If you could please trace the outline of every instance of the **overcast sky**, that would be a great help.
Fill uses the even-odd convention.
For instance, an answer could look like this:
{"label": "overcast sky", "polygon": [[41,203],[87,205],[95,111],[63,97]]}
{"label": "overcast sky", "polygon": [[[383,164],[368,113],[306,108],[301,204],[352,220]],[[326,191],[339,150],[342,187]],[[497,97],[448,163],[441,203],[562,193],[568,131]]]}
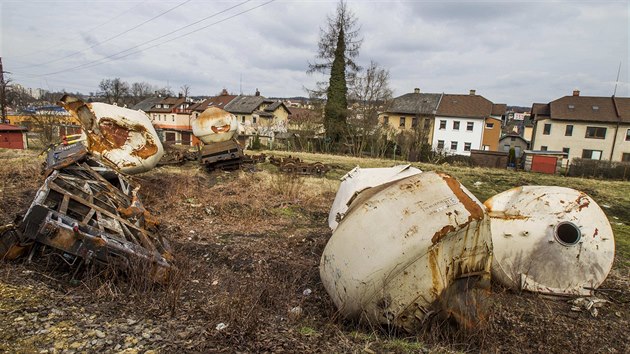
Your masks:
{"label": "overcast sky", "polygon": [[[265,97],[307,96],[303,87],[311,87],[324,77],[306,74],[307,63],[315,57],[319,30],[327,16],[335,11],[336,1],[253,0],[247,1],[174,0],[119,1],[14,1],[0,0],[0,54],[11,79],[27,87],[87,93],[97,91],[101,79],[118,77],[130,83],[143,81],[163,87],[168,85],[175,93],[185,84],[190,86],[192,95],[213,95],[226,87],[230,92],[252,94],[257,87]],[[629,27],[630,6],[628,1],[430,1],[348,1],[348,6],[359,19],[363,40],[359,61],[363,66],[374,60],[390,71],[391,87],[397,97],[418,87],[424,92],[467,93],[470,88],[496,103],[529,106],[534,102],[548,102],[580,89],[583,96],[612,96],[620,61],[622,67],[616,96],[629,96]]]}

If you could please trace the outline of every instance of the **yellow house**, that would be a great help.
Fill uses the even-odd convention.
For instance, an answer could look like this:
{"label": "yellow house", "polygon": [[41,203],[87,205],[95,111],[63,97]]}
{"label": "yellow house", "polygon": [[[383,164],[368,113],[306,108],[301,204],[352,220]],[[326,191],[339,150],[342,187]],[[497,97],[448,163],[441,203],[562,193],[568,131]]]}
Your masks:
{"label": "yellow house", "polygon": [[568,159],[579,158],[630,162],[630,98],[624,97],[594,97],[580,96],[580,92],[576,90],[572,96],[566,96],[553,101],[547,104],[533,104],[532,109],[532,115],[534,119],[533,140],[531,145],[533,150],[552,151],[561,151],[568,154]]}
{"label": "yellow house", "polygon": [[287,132],[288,124],[288,119],[290,112],[283,102],[269,99],[262,97],[257,90],[256,95],[252,96],[244,95],[239,95],[232,100],[225,106],[225,110],[235,115],[239,121],[242,131],[241,133],[245,135],[258,135],[270,138],[272,141],[275,133],[280,133]]}
{"label": "yellow house", "polygon": [[430,145],[432,138],[433,126],[437,110],[442,94],[428,93],[420,93],[420,89],[416,88],[413,93],[409,93],[395,98],[389,108],[379,114],[379,123],[386,128],[392,129],[395,133],[404,132],[417,132],[422,133],[422,136],[426,137],[426,142]]}

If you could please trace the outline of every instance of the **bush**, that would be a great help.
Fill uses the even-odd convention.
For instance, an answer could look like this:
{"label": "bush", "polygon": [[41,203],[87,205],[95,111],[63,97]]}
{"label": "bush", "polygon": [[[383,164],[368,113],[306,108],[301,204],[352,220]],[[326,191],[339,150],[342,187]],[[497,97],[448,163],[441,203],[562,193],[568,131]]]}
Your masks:
{"label": "bush", "polygon": [[630,180],[630,163],[624,162],[614,162],[603,160],[595,160],[578,158],[574,158],[571,163],[568,174],[569,176],[578,177],[591,177],[605,179]]}
{"label": "bush", "polygon": [[260,150],[261,148],[261,144],[260,139],[258,135],[255,135],[251,145],[251,149],[254,150]]}

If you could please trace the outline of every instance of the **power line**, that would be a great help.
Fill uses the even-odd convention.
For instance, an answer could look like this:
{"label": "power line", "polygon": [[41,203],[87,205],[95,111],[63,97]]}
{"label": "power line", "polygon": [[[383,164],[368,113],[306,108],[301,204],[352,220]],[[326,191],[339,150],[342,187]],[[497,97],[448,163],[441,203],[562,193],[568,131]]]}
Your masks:
{"label": "power line", "polygon": [[[275,1],[276,0],[271,0],[246,10],[242,11],[218,21],[212,23],[194,30],[185,33],[154,45],[135,51],[119,57],[115,57],[121,54],[127,52],[163,38],[199,23],[213,17],[215,17],[244,4],[252,0],[247,0],[238,4],[197,21],[173,31],[169,32],[165,34],[122,51],[112,54],[100,59],[69,68],[60,70],[55,72],[38,75],[34,75],[33,77],[49,76],[73,70],[92,67],[109,62],[121,59],[134,54],[162,45],[184,37],[212,26],[223,22],[259,8]],[[113,60],[104,61],[104,60],[111,59]]]}
{"label": "power line", "polygon": [[[83,32],[85,33],[91,33],[97,29],[102,27],[116,20],[132,10],[146,2],[146,1],[141,2],[135,5],[130,8],[123,11],[111,18],[100,24]],[[19,58],[48,51],[49,50],[67,42],[66,40],[61,42],[57,42],[48,47],[41,49],[41,48],[31,52],[19,55],[9,57],[10,59]],[[21,67],[16,69],[26,68],[34,66],[38,66],[35,64]]]}
{"label": "power line", "polygon": [[96,43],[84,49],[59,58],[48,61],[43,63],[30,65],[18,68],[17,69],[32,67],[37,67],[53,63],[76,55],[84,52],[88,50],[110,41],[117,38],[150,22],[168,13],[184,5],[193,0],[187,0],[147,20],[124,31],[106,39],[102,41]]}

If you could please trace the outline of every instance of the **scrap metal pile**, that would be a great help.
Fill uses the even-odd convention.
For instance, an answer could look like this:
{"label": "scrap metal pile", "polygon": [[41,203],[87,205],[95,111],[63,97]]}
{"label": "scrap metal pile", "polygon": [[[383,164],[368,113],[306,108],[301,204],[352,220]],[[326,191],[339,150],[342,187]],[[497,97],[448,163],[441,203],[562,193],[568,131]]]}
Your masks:
{"label": "scrap metal pile", "polygon": [[541,186],[518,187],[496,195],[483,204],[453,177],[439,173],[410,170],[408,166],[399,166],[389,169],[355,169],[344,176],[329,216],[329,225],[334,232],[321,257],[320,276],[327,291],[343,317],[403,328],[412,331],[422,326],[436,313],[444,313],[465,328],[475,328],[486,321],[491,276],[506,287],[548,294],[569,296],[590,295],[605,279],[611,269],[614,257],[614,239],[611,227],[601,208],[586,194],[569,188]]}
{"label": "scrap metal pile", "polygon": [[305,162],[298,158],[289,156],[284,158],[277,158],[274,156],[269,156],[269,162],[273,165],[278,167],[279,171],[290,174],[307,175],[312,175],[320,177],[326,174],[330,169],[330,167],[320,162],[309,163]]}
{"label": "scrap metal pile", "polygon": [[138,195],[139,187],[123,171],[138,173],[153,168],[162,155],[162,148],[156,133],[147,117],[140,112],[100,103],[89,104],[65,95],[60,102],[81,122],[86,139],[70,145],[61,145],[49,151],[45,163],[46,179],[25,215],[16,224],[3,227],[0,237],[0,259],[14,259],[29,252],[29,258],[37,254],[59,254],[69,264],[78,266],[95,262],[108,264],[125,269],[141,267],[151,279],[160,282],[166,280],[173,262],[173,257],[168,241],[156,233],[158,222],[144,207]]}

